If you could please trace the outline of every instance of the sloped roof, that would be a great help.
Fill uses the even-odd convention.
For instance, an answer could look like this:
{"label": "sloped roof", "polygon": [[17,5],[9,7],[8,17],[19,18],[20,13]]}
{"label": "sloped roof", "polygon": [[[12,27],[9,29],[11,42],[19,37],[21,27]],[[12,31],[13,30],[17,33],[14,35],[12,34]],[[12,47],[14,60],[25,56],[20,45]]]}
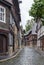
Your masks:
{"label": "sloped roof", "polygon": [[11,6],[13,4],[11,3],[7,0],[0,0],[0,2],[8,6]]}
{"label": "sloped roof", "polygon": [[26,36],[31,32],[32,32],[32,29],[30,29],[30,30],[26,32],[27,33],[23,35]]}
{"label": "sloped roof", "polygon": [[38,34],[36,32],[36,28],[37,24],[35,22],[31,29],[27,32],[25,32],[27,33],[23,35],[26,36],[30,34],[30,33],[33,34]]}
{"label": "sloped roof", "polygon": [[12,0],[4,0],[6,1],[12,4]]}

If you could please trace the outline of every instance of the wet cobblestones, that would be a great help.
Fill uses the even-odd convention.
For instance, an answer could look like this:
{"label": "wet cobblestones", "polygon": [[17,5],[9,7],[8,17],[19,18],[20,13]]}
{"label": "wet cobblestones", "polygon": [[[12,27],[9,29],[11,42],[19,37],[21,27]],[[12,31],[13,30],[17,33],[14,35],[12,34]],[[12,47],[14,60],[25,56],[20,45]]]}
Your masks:
{"label": "wet cobblestones", "polygon": [[23,49],[22,50],[17,56],[17,57],[14,58],[4,62],[0,63],[0,65],[44,65],[44,57],[43,57],[32,48],[26,47]]}

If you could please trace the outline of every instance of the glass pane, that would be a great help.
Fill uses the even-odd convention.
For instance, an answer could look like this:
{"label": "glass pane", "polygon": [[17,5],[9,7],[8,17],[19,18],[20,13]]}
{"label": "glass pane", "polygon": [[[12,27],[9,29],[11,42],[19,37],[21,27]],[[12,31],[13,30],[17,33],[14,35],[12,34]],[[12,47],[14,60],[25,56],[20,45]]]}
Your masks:
{"label": "glass pane", "polygon": [[1,15],[1,21],[2,19],[2,13]]}
{"label": "glass pane", "polygon": [[0,12],[4,12],[4,9],[2,8],[0,8]]}
{"label": "glass pane", "polygon": [[0,20],[2,20],[2,13],[0,13]]}
{"label": "glass pane", "polygon": [[1,8],[1,12],[4,12],[4,10],[5,9]]}
{"label": "glass pane", "polygon": [[4,12],[2,15],[2,19],[4,22]]}

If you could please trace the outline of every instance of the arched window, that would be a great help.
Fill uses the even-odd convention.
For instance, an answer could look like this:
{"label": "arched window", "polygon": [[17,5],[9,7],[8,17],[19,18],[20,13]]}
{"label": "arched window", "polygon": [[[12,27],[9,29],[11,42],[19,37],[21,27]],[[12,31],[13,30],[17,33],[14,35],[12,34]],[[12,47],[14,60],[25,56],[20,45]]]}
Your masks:
{"label": "arched window", "polygon": [[5,17],[6,13],[5,8],[2,6],[0,6],[0,22],[4,22],[5,24],[6,15]]}

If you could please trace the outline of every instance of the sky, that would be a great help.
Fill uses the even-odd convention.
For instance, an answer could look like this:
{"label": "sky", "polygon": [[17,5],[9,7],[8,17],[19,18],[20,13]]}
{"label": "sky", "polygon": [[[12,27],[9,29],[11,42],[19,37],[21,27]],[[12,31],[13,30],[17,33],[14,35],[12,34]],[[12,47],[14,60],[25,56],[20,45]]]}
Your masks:
{"label": "sky", "polygon": [[27,20],[29,20],[33,17],[29,16],[29,11],[32,5],[33,1],[34,0],[22,0],[22,4],[21,2],[20,7],[21,19],[21,24],[23,27],[24,30],[25,28],[25,27]]}

